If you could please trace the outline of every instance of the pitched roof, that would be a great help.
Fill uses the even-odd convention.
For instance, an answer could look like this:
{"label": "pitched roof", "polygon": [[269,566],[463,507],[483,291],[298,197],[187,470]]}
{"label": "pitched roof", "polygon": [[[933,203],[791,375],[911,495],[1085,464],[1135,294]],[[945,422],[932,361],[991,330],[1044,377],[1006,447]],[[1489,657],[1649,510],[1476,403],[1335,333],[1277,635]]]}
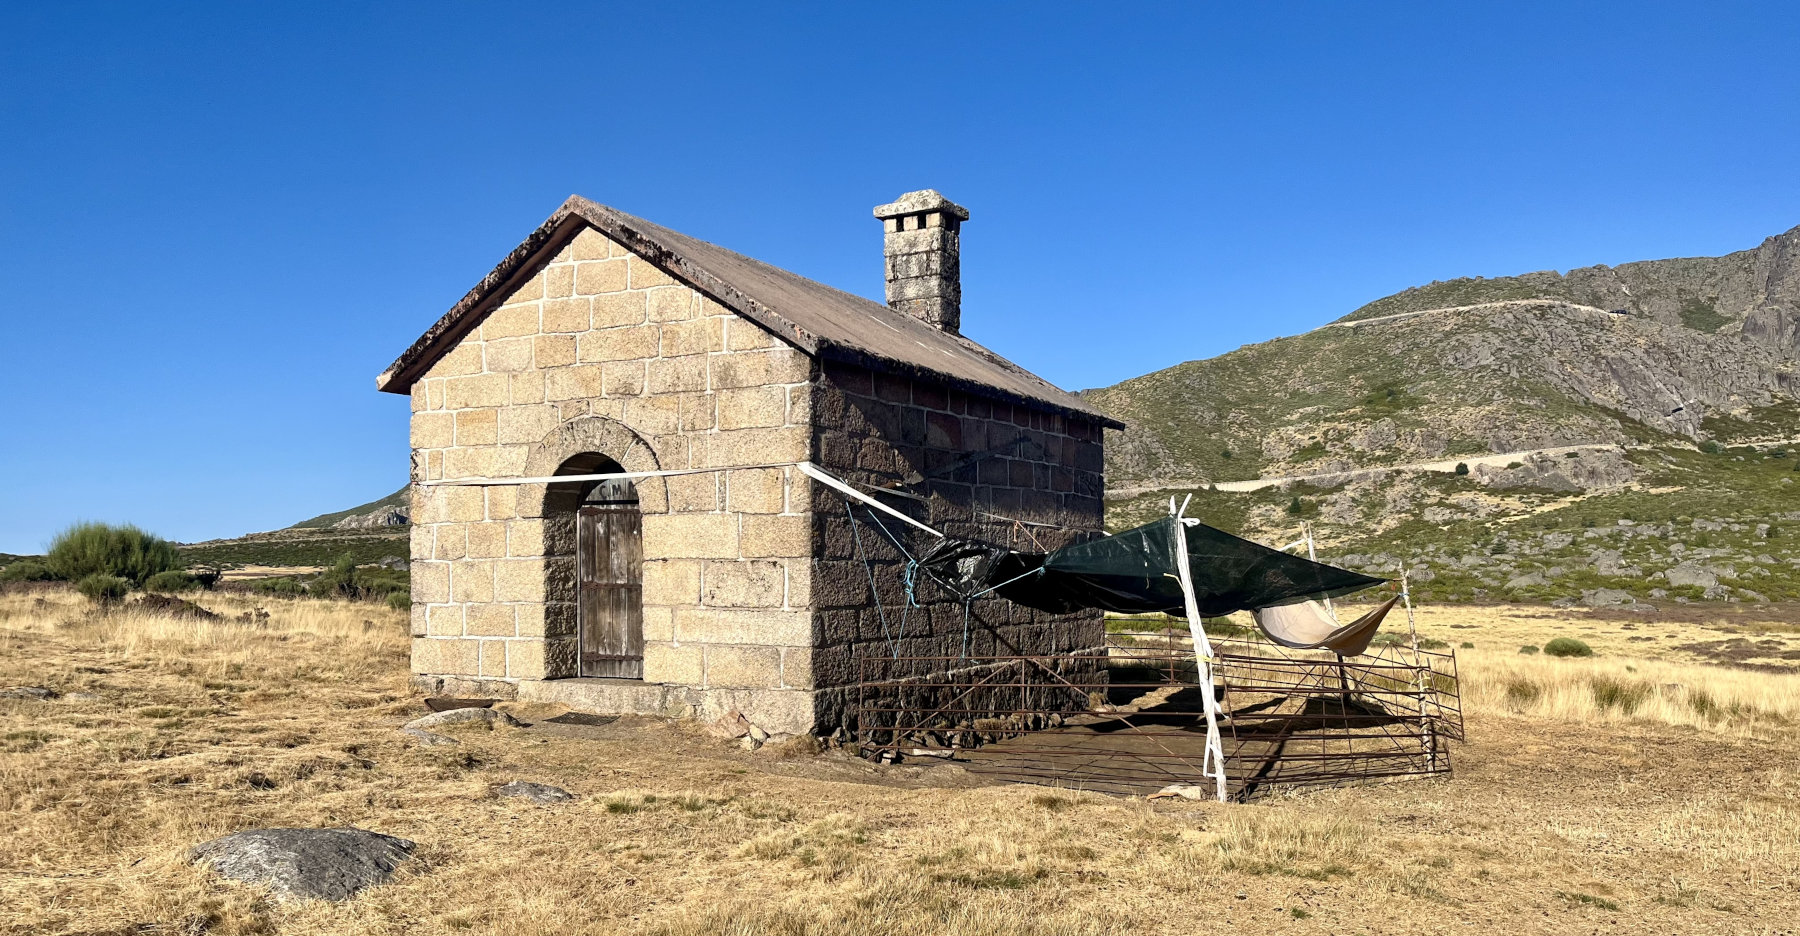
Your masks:
{"label": "pitched roof", "polygon": [[828,286],[574,195],[430,328],[376,380],[379,390],[403,394],[517,283],[535,272],[535,258],[564,244],[589,225],[715,301],[815,357],[848,362],[887,372],[932,378],[981,394],[1091,418],[1117,429],[1123,425],[1074,396],[974,342],[867,299]]}

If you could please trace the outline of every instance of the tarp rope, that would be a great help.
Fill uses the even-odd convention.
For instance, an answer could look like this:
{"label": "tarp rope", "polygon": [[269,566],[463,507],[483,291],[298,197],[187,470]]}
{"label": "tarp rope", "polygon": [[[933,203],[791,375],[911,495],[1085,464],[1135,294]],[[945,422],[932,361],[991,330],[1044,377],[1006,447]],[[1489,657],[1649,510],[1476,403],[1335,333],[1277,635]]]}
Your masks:
{"label": "tarp rope", "polygon": [[851,527],[857,558],[864,561],[870,589],[876,605],[884,639],[888,645],[893,658],[898,660],[898,647],[889,631],[884,609],[874,577],[872,561],[867,557],[860,539],[860,531],[852,509],[850,499],[845,497],[846,514]]}

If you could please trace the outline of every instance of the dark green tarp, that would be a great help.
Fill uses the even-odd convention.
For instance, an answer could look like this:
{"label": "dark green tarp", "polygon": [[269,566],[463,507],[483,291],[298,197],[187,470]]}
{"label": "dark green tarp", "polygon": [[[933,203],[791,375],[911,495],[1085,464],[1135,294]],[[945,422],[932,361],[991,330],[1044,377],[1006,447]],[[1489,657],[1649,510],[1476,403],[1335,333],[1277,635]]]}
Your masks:
{"label": "dark green tarp", "polygon": [[[931,577],[965,597],[989,589],[1018,604],[1058,614],[1091,607],[1116,612],[1185,614],[1183,595],[1175,573],[1173,518],[1167,517],[1143,526],[1044,554],[1019,553],[967,541],[943,541],[919,560]],[[1185,527],[1192,578],[1201,615],[1206,617],[1312,599],[1333,598],[1381,584],[1386,580],[1342,569],[1269,548],[1199,523]]]}

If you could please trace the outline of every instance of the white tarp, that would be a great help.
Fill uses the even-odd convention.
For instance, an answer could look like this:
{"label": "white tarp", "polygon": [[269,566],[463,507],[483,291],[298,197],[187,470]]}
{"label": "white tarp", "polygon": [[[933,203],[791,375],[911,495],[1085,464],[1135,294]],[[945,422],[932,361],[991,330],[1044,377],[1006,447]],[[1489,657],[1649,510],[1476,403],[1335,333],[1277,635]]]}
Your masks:
{"label": "white tarp", "polygon": [[1296,649],[1325,649],[1344,656],[1358,655],[1365,652],[1386,615],[1398,600],[1396,596],[1347,625],[1340,625],[1321,602],[1309,601],[1260,609],[1252,611],[1257,624],[1270,639],[1279,644]]}

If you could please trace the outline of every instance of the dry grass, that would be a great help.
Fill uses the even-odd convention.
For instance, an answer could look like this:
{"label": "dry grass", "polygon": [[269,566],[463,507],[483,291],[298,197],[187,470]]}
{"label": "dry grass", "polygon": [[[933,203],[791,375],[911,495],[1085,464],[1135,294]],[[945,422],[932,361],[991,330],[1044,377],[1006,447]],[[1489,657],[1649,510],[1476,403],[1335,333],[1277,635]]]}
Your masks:
{"label": "dry grass", "polygon": [[[985,786],[948,764],[880,769],[844,756],[755,756],[683,726],[640,721],[586,729],[463,730],[456,748],[410,748],[393,728],[420,710],[405,685],[403,616],[372,606],[266,600],[267,622],[194,624],[153,617],[91,615],[71,595],[0,595],[0,684],[48,684],[65,694],[54,702],[0,701],[0,931],[27,933],[505,933],[1080,934],[1190,931],[1195,925],[1255,932],[1590,931],[1777,932],[1800,910],[1800,769],[1765,676],[1677,662],[1522,658],[1467,650],[1471,743],[1456,747],[1457,779],[1318,793],[1251,806],[1136,801],[1035,787]],[[354,825],[415,839],[420,857],[399,880],[342,905],[284,904],[186,865],[186,848],[227,831],[264,825]],[[1640,700],[1635,711],[1586,707],[1574,686],[1625,677],[1689,688]],[[549,809],[493,797],[491,787],[516,778],[559,784],[581,798]],[[1694,686],[1757,712],[1683,722]],[[1505,687],[1520,679],[1547,687],[1529,706],[1509,703]],[[241,614],[249,602],[214,597],[215,608]]]}

